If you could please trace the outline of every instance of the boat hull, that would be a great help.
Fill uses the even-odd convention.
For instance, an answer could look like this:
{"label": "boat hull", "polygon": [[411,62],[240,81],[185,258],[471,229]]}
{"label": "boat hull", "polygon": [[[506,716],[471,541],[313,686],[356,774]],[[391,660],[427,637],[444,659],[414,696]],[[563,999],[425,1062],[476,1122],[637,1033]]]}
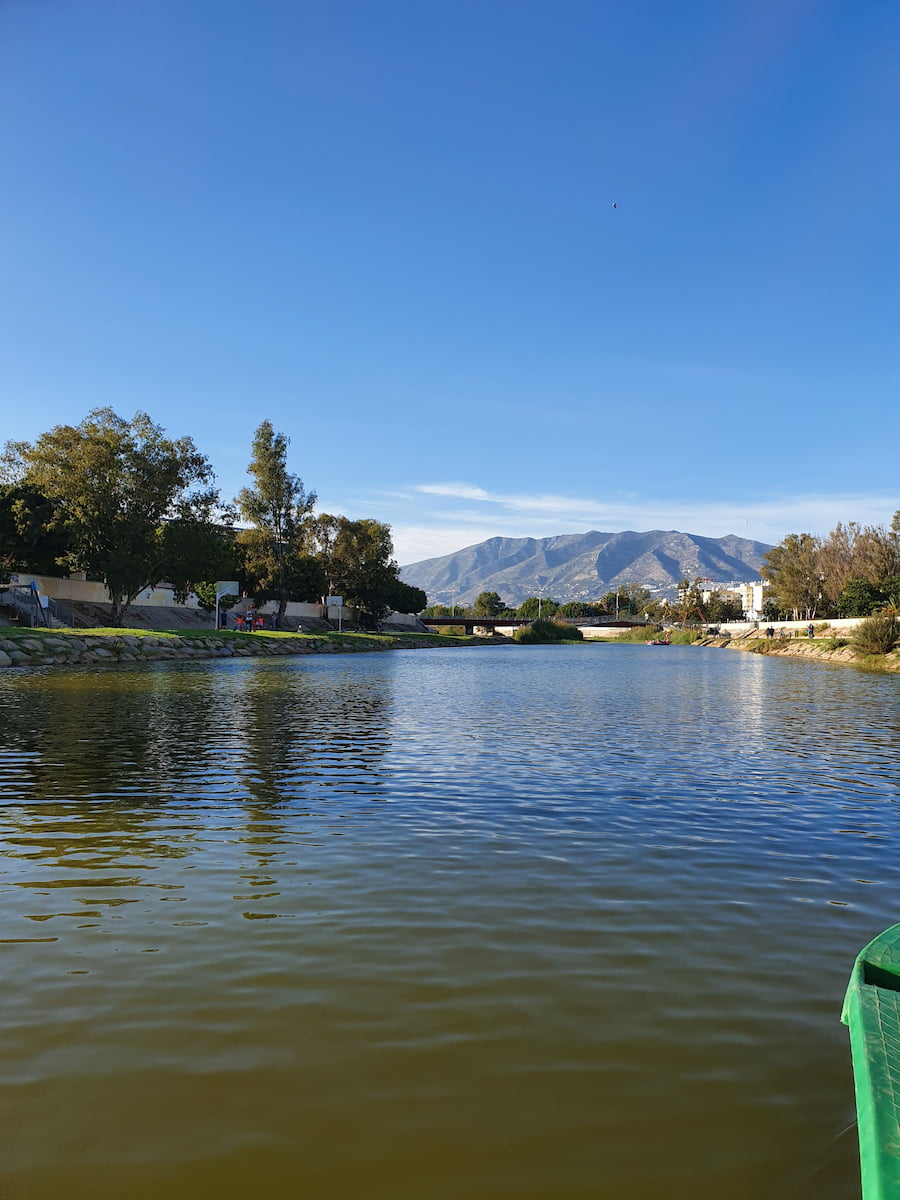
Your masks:
{"label": "boat hull", "polygon": [[863,1200],[891,1200],[900,1197],[900,924],[896,924],[874,939],[857,956],[845,997],[841,1020],[849,1026],[857,1111]]}

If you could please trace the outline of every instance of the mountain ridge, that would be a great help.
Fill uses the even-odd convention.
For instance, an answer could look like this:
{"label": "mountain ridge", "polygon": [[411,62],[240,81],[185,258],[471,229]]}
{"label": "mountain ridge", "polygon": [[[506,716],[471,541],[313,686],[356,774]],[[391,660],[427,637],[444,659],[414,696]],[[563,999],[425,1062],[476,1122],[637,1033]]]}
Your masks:
{"label": "mountain ridge", "polygon": [[399,570],[402,580],[427,592],[429,603],[471,604],[480,591],[496,591],[508,605],[517,605],[529,595],[551,595],[555,601],[597,600],[604,592],[627,583],[646,587],[655,595],[670,594],[680,579],[701,577],[719,585],[757,580],[764,556],[772,546],[731,534],[719,539],[672,530],[626,531],[611,533],[592,530],[585,533],[557,535],[545,538],[491,538],[448,555],[408,564]]}

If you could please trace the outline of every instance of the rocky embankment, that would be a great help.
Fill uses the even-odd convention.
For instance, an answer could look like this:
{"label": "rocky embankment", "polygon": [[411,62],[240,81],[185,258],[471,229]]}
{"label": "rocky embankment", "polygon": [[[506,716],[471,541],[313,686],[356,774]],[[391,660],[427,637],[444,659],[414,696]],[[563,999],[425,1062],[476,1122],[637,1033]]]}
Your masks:
{"label": "rocky embankment", "polygon": [[124,631],[120,634],[82,634],[64,631],[32,630],[0,638],[0,668],[40,667],[62,665],[111,665],[122,663],[244,657],[269,657],[383,651],[387,650],[486,644],[482,638],[450,638],[431,635],[401,635],[369,637],[357,635],[287,636],[258,633],[199,636],[156,635]]}
{"label": "rocky embankment", "polygon": [[698,644],[708,645],[776,657],[793,657],[852,665],[870,670],[900,672],[900,647],[885,655],[862,655],[838,639],[820,639],[714,638],[709,638]]}

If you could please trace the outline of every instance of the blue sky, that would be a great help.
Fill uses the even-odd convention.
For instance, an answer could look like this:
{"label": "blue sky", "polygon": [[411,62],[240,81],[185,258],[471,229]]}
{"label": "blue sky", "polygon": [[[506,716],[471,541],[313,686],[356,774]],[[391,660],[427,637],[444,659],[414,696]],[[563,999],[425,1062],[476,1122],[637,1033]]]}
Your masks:
{"label": "blue sky", "polygon": [[190,434],[214,464],[226,497],[243,486],[253,429],[266,417],[292,439],[290,465],[319,496],[321,509],[390,521],[400,563],[449,552],[492,536],[543,536],[587,530],[674,528],[715,537],[733,533],[775,543],[790,531],[827,532],[838,519],[885,523],[900,506],[898,366],[900,9],[888,0],[756,0],[740,2],[461,0],[5,0],[0,7],[0,254],[0,438],[29,438],[100,405],[148,412],[172,434]]}

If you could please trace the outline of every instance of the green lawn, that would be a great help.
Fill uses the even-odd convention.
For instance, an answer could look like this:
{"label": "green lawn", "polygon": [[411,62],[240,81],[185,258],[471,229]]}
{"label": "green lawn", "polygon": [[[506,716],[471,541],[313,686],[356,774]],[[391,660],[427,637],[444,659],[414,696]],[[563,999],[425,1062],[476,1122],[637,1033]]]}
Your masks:
{"label": "green lawn", "polygon": [[389,644],[399,639],[406,641],[412,640],[423,645],[439,644],[443,642],[468,643],[474,639],[466,637],[450,637],[438,634],[366,633],[327,631],[304,633],[261,630],[252,633],[233,630],[195,629],[169,631],[108,627],[79,628],[75,629],[38,627],[0,626],[0,638],[19,639],[27,638],[70,637],[85,639],[93,637],[120,638],[124,637],[215,641],[247,645],[258,639],[271,640],[317,640],[349,645],[363,643]]}

